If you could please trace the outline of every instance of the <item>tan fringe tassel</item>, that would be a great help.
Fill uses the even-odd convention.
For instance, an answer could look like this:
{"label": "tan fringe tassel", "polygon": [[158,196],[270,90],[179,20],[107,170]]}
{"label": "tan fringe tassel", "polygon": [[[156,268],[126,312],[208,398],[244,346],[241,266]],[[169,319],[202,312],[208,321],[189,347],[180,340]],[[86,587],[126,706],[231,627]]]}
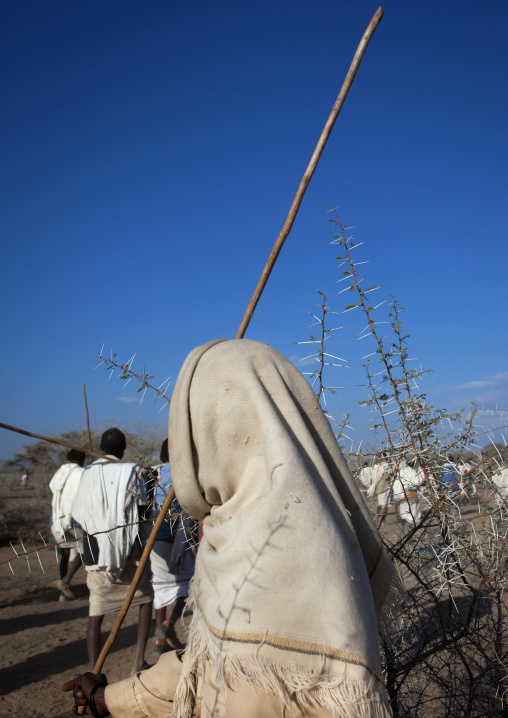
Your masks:
{"label": "tan fringe tassel", "polygon": [[208,637],[208,633],[197,607],[190,596],[188,603],[194,610],[187,647],[185,652],[181,677],[175,693],[172,718],[192,718],[196,694],[198,662],[208,660],[215,668],[218,688],[222,692],[226,691],[233,681],[243,681],[254,687],[260,687],[269,694],[275,696],[289,709],[293,701],[301,711],[312,708],[324,711],[333,718],[391,718],[392,714],[384,687],[373,677],[369,685],[357,680],[321,674],[321,672],[308,670],[296,665],[276,663],[254,655],[245,656],[221,651]]}

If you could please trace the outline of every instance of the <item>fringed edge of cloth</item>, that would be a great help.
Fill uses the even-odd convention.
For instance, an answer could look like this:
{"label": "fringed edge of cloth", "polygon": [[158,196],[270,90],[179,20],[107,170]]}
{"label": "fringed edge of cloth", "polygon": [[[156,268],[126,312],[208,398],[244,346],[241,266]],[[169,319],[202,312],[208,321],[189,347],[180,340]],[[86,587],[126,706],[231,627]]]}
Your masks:
{"label": "fringed edge of cloth", "polygon": [[188,642],[183,659],[182,673],[174,697],[172,718],[192,718],[197,688],[198,662],[207,660],[215,669],[219,691],[224,692],[235,681],[242,681],[271,695],[277,697],[286,708],[290,708],[293,702],[300,710],[311,709],[322,710],[333,718],[391,718],[392,713],[384,685],[372,676],[369,683],[350,678],[324,674],[318,670],[307,670],[301,666],[280,663],[254,655],[241,655],[221,651],[209,638],[204,622],[191,594],[186,607],[194,608]]}

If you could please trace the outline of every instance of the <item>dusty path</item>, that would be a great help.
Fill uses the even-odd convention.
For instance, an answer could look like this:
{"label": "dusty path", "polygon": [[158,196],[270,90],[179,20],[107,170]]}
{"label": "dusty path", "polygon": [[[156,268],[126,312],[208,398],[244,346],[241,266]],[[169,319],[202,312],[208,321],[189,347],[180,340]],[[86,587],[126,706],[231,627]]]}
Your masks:
{"label": "dusty path", "polygon": [[[2,589],[0,598],[0,718],[39,718],[69,718],[72,714],[72,698],[60,690],[62,684],[76,673],[88,670],[85,637],[88,612],[88,605],[85,570],[80,568],[71,586],[77,596],[76,600],[62,603],[53,582],[58,579],[58,569],[54,553],[45,549],[40,555],[45,571],[44,575],[36,557],[30,560],[32,575],[28,571],[26,559],[13,560],[14,577],[6,564],[0,566],[0,578]],[[135,650],[137,609],[132,609],[127,617],[105,665],[105,671],[112,682],[128,676],[134,661]],[[103,640],[114,625],[115,614],[105,616],[103,627]],[[153,640],[149,639],[145,658],[150,665],[155,662],[152,652]],[[11,548],[1,547],[0,562],[14,556]]]}
{"label": "dusty path", "polygon": [[[25,559],[16,559],[11,547],[0,547],[0,584],[2,588],[0,595],[0,718],[72,718],[72,698],[60,691],[61,685],[76,673],[88,670],[85,639],[88,611],[88,605],[85,570],[80,568],[71,586],[77,596],[77,600],[63,603],[58,601],[59,593],[54,584],[58,577],[58,569],[54,552],[45,549],[39,553],[44,567],[44,574],[35,555],[30,559],[31,575]],[[112,682],[129,676],[134,661],[136,637],[137,608],[129,613],[105,665],[105,673]],[[405,529],[396,519],[396,507],[392,506],[383,528],[384,535],[401,534]],[[50,512],[41,506],[41,498],[28,498],[31,492],[22,495],[24,505],[32,501],[37,504],[39,513],[46,515]],[[113,625],[115,614],[104,617],[103,640],[107,636]],[[145,657],[148,663],[153,664],[155,659],[152,653],[153,639],[149,639]],[[462,509],[464,516],[474,515],[478,507],[471,504]],[[12,558],[13,576],[8,565],[1,562]],[[19,502],[19,497],[12,491],[12,498]],[[374,509],[370,500],[369,506]]]}

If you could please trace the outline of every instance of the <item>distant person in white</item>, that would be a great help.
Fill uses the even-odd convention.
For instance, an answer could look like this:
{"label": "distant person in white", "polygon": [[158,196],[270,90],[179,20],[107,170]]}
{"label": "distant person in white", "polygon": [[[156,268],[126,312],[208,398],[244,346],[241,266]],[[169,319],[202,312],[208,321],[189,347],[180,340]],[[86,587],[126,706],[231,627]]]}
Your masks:
{"label": "distant person in white", "polygon": [[66,456],[67,462],[61,466],[50,481],[49,486],[52,493],[51,528],[54,540],[57,545],[57,551],[60,557],[59,568],[60,578],[56,583],[61,593],[59,601],[71,600],[76,597],[69,587],[73,577],[81,565],[80,547],[76,539],[83,534],[73,521],[71,511],[73,502],[76,495],[83,472],[83,467],[85,460],[85,454],[77,450],[70,450]]}
{"label": "distant person in white", "polygon": [[508,497],[508,467],[502,466],[492,474],[491,481],[498,490],[502,498],[506,500]]}
{"label": "distant person in white", "polygon": [[[170,649],[184,648],[175,632],[175,623],[182,616],[185,603],[189,593],[189,582],[194,573],[195,563],[194,553],[191,548],[190,531],[193,521],[184,515],[179,502],[175,498],[171,506],[180,514],[180,518],[164,522],[159,532],[151,553],[150,560],[152,574],[151,578],[154,591],[154,601],[156,633],[154,643],[154,654],[158,656]],[[154,488],[154,496],[152,518],[156,518],[159,512],[172,483],[169,466],[168,439],[166,438],[162,443],[160,455],[162,465],[156,469],[158,481]],[[170,616],[166,619],[166,609],[171,606]]]}
{"label": "distant person in white", "polygon": [[393,470],[390,464],[387,460],[387,453],[382,453],[382,457],[380,461],[372,467],[372,472],[371,485],[367,494],[367,499],[375,494],[376,498],[377,508],[377,513],[387,513],[390,502],[389,501]]}
{"label": "distant person in white", "polygon": [[424,481],[424,476],[422,471],[417,471],[414,467],[413,462],[408,462],[403,457],[395,468],[395,480],[393,484],[393,500],[399,504],[399,515],[401,520],[413,525],[420,519],[421,515],[420,506],[417,489],[421,486]]}

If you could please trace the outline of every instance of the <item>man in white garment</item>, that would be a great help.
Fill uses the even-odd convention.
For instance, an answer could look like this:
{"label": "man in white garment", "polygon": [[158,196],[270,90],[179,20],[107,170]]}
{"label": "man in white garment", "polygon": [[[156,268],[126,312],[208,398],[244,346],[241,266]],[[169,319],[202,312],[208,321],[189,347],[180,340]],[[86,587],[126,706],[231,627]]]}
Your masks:
{"label": "man in white garment", "polygon": [[395,470],[396,479],[393,484],[393,498],[399,505],[400,519],[404,522],[413,525],[420,519],[421,513],[417,489],[424,483],[423,472],[415,469],[412,462],[407,462],[404,457],[399,462]]}
{"label": "man in white garment", "polygon": [[506,500],[508,497],[508,466],[501,466],[492,474],[491,478],[492,482],[499,492],[502,498]]}
{"label": "man in white garment", "polygon": [[[192,548],[191,531],[194,524],[193,520],[185,516],[179,502],[175,498],[171,507],[180,514],[179,518],[164,522],[159,532],[150,556],[151,577],[154,594],[154,600],[156,635],[154,641],[154,654],[158,656],[172,648],[183,648],[175,630],[175,623],[182,616],[185,603],[189,593],[189,583],[194,573],[195,557]],[[154,490],[152,518],[156,518],[159,512],[172,483],[169,465],[168,440],[166,437],[161,446],[160,458],[163,463],[153,471],[158,477]],[[166,607],[171,607],[169,617],[166,618]]]}
{"label": "man in white garment", "polygon": [[60,579],[56,583],[61,593],[59,601],[73,600],[75,596],[69,586],[73,577],[81,565],[81,554],[82,547],[77,540],[82,533],[73,521],[71,513],[72,505],[77,492],[82,475],[85,456],[83,452],[73,449],[66,454],[67,462],[60,467],[49,483],[49,487],[52,492],[51,529],[60,559],[59,566]]}
{"label": "man in white garment", "polygon": [[[119,612],[127,593],[141,556],[142,548],[138,530],[138,521],[144,517],[143,509],[147,498],[147,477],[143,468],[134,463],[121,463],[126,446],[125,434],[113,427],[104,432],[101,439],[101,449],[107,457],[93,462],[84,472],[72,509],[72,515],[85,530],[88,535],[84,540],[84,556],[87,572],[87,583],[90,593],[90,606],[87,633],[87,648],[91,668],[95,665],[100,652],[100,631],[105,612]],[[139,607],[137,649],[133,672],[145,668],[144,656],[151,620],[153,594],[148,569],[143,574],[131,605]]]}
{"label": "man in white garment", "polygon": [[381,452],[381,460],[372,467],[372,473],[371,484],[367,493],[367,499],[375,494],[377,506],[377,513],[382,514],[387,513],[390,502],[389,500],[392,481],[392,476],[393,470],[388,461],[388,452]]}
{"label": "man in white garment", "polygon": [[368,461],[364,462],[357,475],[357,480],[363,487],[366,492],[366,497],[371,497],[375,487],[374,478],[376,470],[375,466],[369,465]]}

